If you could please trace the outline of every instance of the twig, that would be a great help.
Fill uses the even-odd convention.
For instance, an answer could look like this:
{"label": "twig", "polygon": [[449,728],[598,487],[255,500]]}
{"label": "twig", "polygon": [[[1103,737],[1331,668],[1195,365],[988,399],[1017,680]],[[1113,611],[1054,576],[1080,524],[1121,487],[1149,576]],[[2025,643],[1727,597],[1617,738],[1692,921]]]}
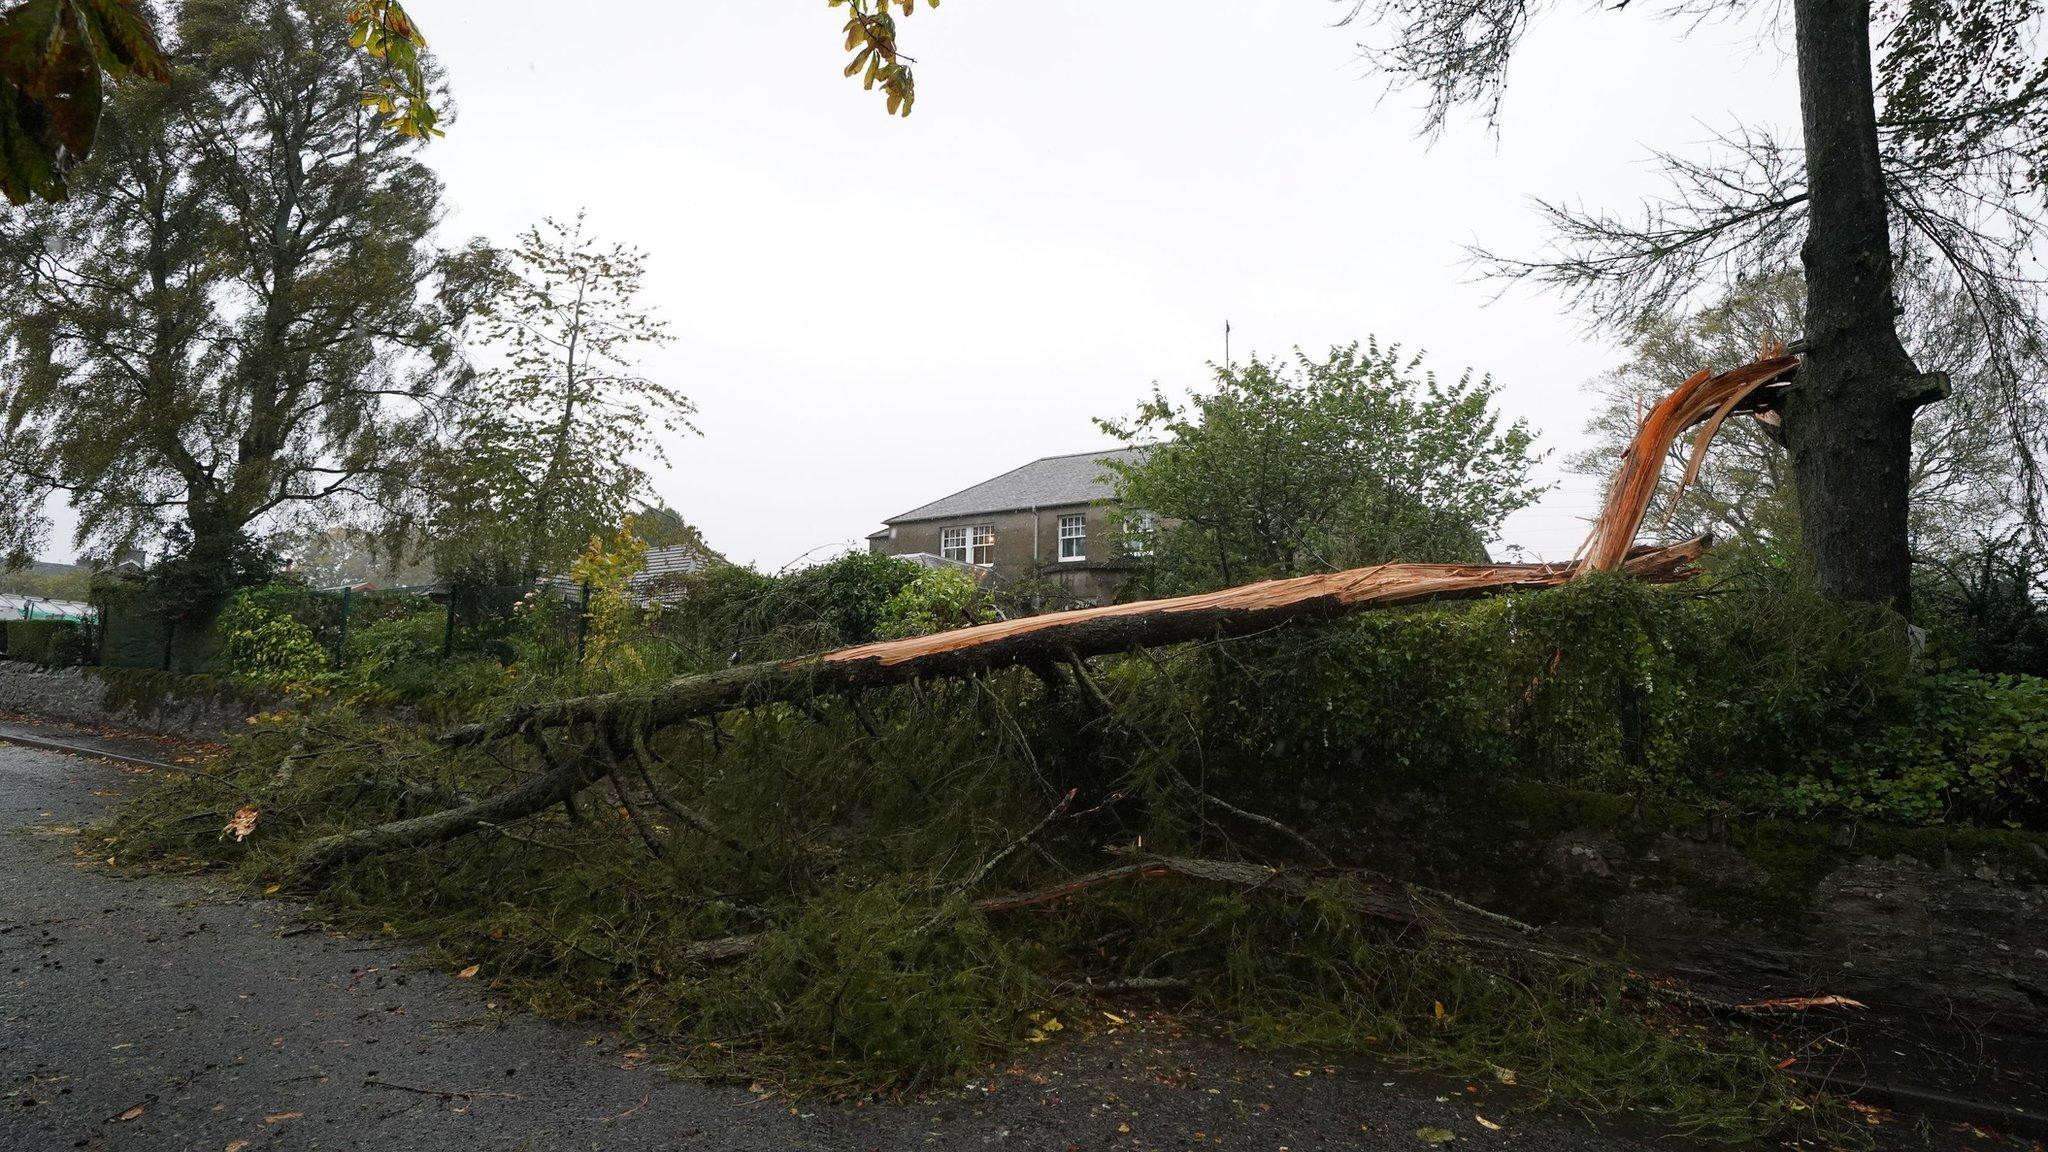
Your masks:
{"label": "twig", "polygon": [[1190,782],[1183,780],[1184,784],[1201,800],[1245,821],[1259,825],[1286,837],[1305,848],[1327,866],[1335,867],[1335,861],[1320,847],[1301,833],[1276,819],[1240,808],[1196,787]]}
{"label": "twig", "polygon": [[657,859],[667,859],[667,849],[643,819],[629,796],[614,759],[608,768],[607,775],[619,803],[642,842]]}
{"label": "twig", "polygon": [[741,841],[729,835],[696,810],[673,799],[654,780],[648,767],[651,754],[645,744],[642,734],[636,731],[634,735],[635,755],[630,758],[639,776],[656,804],[697,831],[718,840],[734,850],[746,854],[746,847]]}
{"label": "twig", "polygon": [[1068,791],[1058,802],[1036,825],[984,862],[968,877],[959,882],[955,887],[961,891],[970,890],[986,878],[1001,863],[1020,849],[1034,841],[1044,830],[1065,813],[1078,794],[1078,787]]}
{"label": "twig", "polygon": [[1104,995],[1151,992],[1184,992],[1190,989],[1189,981],[1174,977],[1131,977],[1104,981],[1086,980],[1062,983],[1055,986],[1056,991],[1064,993],[1082,992]]}
{"label": "twig", "polygon": [[491,1091],[421,1088],[367,1077],[363,1082],[365,1088],[379,1088],[435,1097],[445,1100],[459,1099],[466,1100],[477,1100],[488,1099],[517,1101],[523,1098],[517,1094]]}

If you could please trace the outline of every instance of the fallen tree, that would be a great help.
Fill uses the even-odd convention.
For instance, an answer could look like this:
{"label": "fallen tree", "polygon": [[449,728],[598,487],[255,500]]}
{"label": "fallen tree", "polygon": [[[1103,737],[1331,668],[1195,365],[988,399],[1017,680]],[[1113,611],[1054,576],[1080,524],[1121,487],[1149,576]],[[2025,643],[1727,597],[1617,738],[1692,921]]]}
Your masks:
{"label": "fallen tree", "polygon": [[[1773,347],[1758,361],[1715,375],[1702,372],[1685,381],[1645,416],[1578,558],[1570,563],[1459,565],[1397,563],[1251,584],[1210,593],[1062,612],[847,648],[787,661],[758,663],[680,678],[655,687],[558,700],[515,709],[491,721],[450,729],[439,741],[451,749],[513,738],[529,741],[542,753],[545,771],[511,791],[454,809],[331,836],[308,845],[294,867],[293,884],[310,888],[339,866],[383,852],[438,843],[560,804],[617,770],[620,748],[640,748],[647,733],[728,711],[858,693],[927,679],[969,677],[1011,667],[1030,667],[1050,678],[1061,663],[1079,667],[1088,658],[1189,642],[1246,636],[1288,626],[1319,623],[1360,611],[1556,587],[1592,570],[1617,570],[1650,583],[1684,581],[1708,544],[1703,538],[1653,548],[1633,545],[1669,453],[1689,427],[1701,425],[1681,491],[1720,425],[1734,413],[1749,411],[1767,422],[1800,358]],[[580,730],[591,744],[578,755],[559,755],[548,733]]]}
{"label": "fallen tree", "polygon": [[[1015,666],[1029,667],[1201,640],[1240,637],[1292,625],[1318,623],[1359,611],[1557,587],[1586,570],[1578,563],[1455,565],[1393,563],[1352,570],[1269,581],[1205,594],[1068,611],[853,647],[789,661],[753,664],[682,678],[651,688],[572,698],[514,710],[495,720],[453,729],[440,738],[446,746],[464,746],[541,729],[591,724],[611,729],[623,723],[649,731],[734,709],[881,688],[929,678],[964,677]],[[1668,546],[1636,549],[1618,566],[1631,576],[1656,583],[1689,579],[1708,541],[1697,539]]]}
{"label": "fallen tree", "polygon": [[[540,812],[608,776],[615,761],[610,749],[629,746],[643,733],[737,709],[882,688],[928,678],[965,677],[1017,666],[1037,666],[1194,641],[1245,636],[1287,626],[1321,622],[1364,610],[1557,587],[1584,571],[1579,563],[1483,565],[1391,564],[1261,583],[1200,595],[1070,611],[849,648],[797,660],[754,664],[674,680],[659,687],[567,699],[515,710],[493,721],[455,729],[441,736],[443,745],[458,747],[514,737],[539,746],[548,765],[544,772],[510,791],[457,808],[331,836],[308,845],[294,866],[294,886],[310,888],[339,866],[383,852],[438,843]],[[1688,579],[1707,544],[1699,539],[1662,547],[1638,549],[1620,564],[1623,572],[1650,582]],[[564,756],[547,736],[550,730],[582,731],[602,751]]]}

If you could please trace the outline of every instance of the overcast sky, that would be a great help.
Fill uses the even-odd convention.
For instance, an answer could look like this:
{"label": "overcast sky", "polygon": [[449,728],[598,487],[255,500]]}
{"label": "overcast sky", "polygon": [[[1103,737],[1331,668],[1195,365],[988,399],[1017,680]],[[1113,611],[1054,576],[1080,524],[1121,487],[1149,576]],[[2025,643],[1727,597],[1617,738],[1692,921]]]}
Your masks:
{"label": "overcast sky", "polygon": [[[1642,11],[1563,10],[1539,19],[1514,67],[1499,139],[1468,119],[1431,147],[1417,137],[1413,97],[1380,98],[1329,0],[956,0],[902,22],[902,44],[917,59],[918,105],[909,119],[887,117],[879,96],[842,77],[842,16],[820,1],[408,0],[446,70],[459,115],[427,155],[447,183],[447,236],[507,240],[536,218],[588,209],[590,229],[651,253],[650,298],[679,337],[647,366],[696,400],[703,436],[676,441],[658,489],[732,559],[773,567],[862,538],[885,518],[1040,456],[1105,446],[1090,417],[1127,414],[1155,382],[1176,390],[1203,384],[1229,319],[1237,357],[1377,337],[1427,351],[1436,370],[1492,373],[1509,412],[1532,420],[1556,476],[1583,423],[1581,384],[1617,359],[1614,344],[1585,335],[1555,298],[1470,281],[1462,243],[1526,253],[1542,240],[1525,200],[1532,195],[1627,207],[1655,188],[1645,150],[1694,145],[1737,118],[1796,130],[1795,74],[1784,56],[1747,26],[1684,27]],[[1510,521],[1505,539],[1546,557],[1569,556],[1595,494],[1577,483]]]}

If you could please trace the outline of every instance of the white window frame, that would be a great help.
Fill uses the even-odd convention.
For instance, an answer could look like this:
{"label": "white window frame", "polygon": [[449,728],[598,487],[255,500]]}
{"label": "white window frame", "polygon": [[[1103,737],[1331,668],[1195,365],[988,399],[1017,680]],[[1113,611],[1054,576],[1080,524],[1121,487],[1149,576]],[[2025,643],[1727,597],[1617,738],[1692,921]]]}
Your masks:
{"label": "white window frame", "polygon": [[940,534],[940,555],[945,559],[967,563],[971,561],[970,529],[966,526],[942,528]]}
{"label": "white window frame", "polygon": [[1085,514],[1059,516],[1057,523],[1058,559],[1061,563],[1086,561],[1087,526]]}
{"label": "white window frame", "polygon": [[996,532],[993,524],[946,526],[940,531],[940,555],[945,559],[984,567],[993,565]]}

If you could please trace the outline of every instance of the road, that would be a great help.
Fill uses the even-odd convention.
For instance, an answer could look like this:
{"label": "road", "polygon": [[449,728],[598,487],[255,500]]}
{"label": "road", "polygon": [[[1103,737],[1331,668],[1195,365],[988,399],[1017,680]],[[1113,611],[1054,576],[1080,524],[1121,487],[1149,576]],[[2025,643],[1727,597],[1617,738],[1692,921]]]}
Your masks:
{"label": "road", "polygon": [[0,1129],[0,1150],[73,1149],[197,1150],[322,1149],[531,1150],[1008,1148],[1057,1151],[1136,1148],[1427,1149],[1418,1129],[1446,1129],[1465,1147],[1605,1152],[1654,1146],[1443,1081],[1249,1054],[1155,1020],[1033,1050],[1030,1058],[930,1100],[836,1105],[672,1078],[616,1036],[598,1028],[551,1024],[510,1010],[488,988],[413,963],[399,943],[340,939],[304,930],[294,904],[252,898],[205,880],[123,878],[83,855],[76,831],[106,809],[129,776],[102,763],[0,744]]}

